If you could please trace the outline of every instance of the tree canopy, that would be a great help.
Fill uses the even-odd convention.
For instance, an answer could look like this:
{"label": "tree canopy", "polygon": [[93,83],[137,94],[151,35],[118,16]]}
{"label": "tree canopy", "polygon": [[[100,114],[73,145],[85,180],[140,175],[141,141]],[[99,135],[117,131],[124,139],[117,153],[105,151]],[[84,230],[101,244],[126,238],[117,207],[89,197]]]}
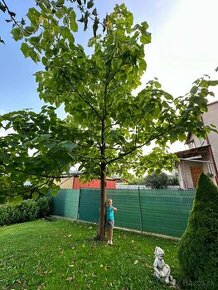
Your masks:
{"label": "tree canopy", "polygon": [[[44,7],[48,9],[50,9],[55,13],[57,9],[61,7],[66,3],[74,3],[75,8],[80,12],[80,16],[79,22],[83,23],[84,30],[86,30],[88,26],[88,23],[90,19],[93,21],[93,34],[96,35],[96,32],[98,28],[99,23],[99,19],[97,10],[95,6],[94,5],[94,0],[59,0],[55,1],[49,0],[35,0],[35,5],[40,7],[40,8]],[[0,13],[4,13],[6,18],[3,20],[8,23],[12,23],[12,27],[16,27],[21,29],[22,31],[28,35],[30,31],[29,30],[26,26],[26,21],[24,17],[20,18],[22,19],[17,19],[16,12],[17,11],[14,11],[13,7],[9,7],[8,2],[7,0],[0,0]],[[5,44],[4,40],[0,35],[0,43],[1,43]],[[104,23],[103,26],[104,28]]]}
{"label": "tree canopy", "polygon": [[[211,93],[208,88],[218,83],[207,78],[202,78],[195,81],[190,91],[187,95],[176,98],[163,90],[157,79],[151,80],[140,89],[142,75],[146,72],[145,47],[151,40],[147,22],[135,25],[132,13],[128,11],[125,5],[115,6],[113,12],[102,20],[103,28],[101,32],[94,30],[94,35],[88,42],[91,52],[87,53],[85,48],[75,42],[75,34],[78,30],[75,10],[70,6],[59,0],[48,6],[48,1],[41,0],[36,7],[30,8],[27,15],[29,23],[13,29],[12,34],[15,40],[22,40],[21,49],[25,57],[30,57],[33,61],[42,63],[45,69],[35,73],[39,97],[51,105],[43,107],[39,114],[27,110],[5,114],[0,119],[1,127],[13,130],[11,134],[1,138],[0,143],[0,174],[2,190],[7,192],[16,187],[20,192],[26,180],[30,182],[33,190],[45,191],[56,187],[54,182],[64,171],[68,172],[70,166],[79,163],[81,173],[88,178],[101,177],[101,229],[103,229],[106,175],[118,174],[123,176],[127,175],[130,168],[138,175],[143,174],[147,170],[172,169],[176,156],[167,152],[167,143],[186,139],[186,132],[192,132],[197,135],[205,135],[210,128],[201,122],[201,114],[207,110],[207,95]],[[55,108],[63,105],[67,115],[64,120],[60,120],[55,113]],[[153,141],[157,144],[152,150],[146,152],[145,147],[150,145]],[[97,24],[95,17],[93,26]]]}

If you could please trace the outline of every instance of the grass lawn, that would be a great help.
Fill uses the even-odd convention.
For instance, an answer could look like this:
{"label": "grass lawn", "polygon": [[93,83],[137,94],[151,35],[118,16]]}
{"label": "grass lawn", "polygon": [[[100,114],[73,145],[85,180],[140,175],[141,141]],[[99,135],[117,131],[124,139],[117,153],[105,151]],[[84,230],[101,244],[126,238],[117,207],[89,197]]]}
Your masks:
{"label": "grass lawn", "polygon": [[171,267],[173,276],[177,279],[178,273],[178,261],[176,257],[177,241],[169,240],[126,232],[115,229],[114,234],[114,246],[109,246],[102,242],[95,243],[93,239],[96,233],[96,226],[61,220],[51,222],[44,220],[37,220],[37,221],[3,227],[0,228],[0,290],[7,290],[16,289],[39,290],[41,289],[52,290],[76,289],[74,290],[87,289],[99,290],[114,289],[125,290],[130,289],[139,290],[170,289],[170,287],[162,284],[155,280],[153,276],[153,266],[154,256],[153,254],[155,246],[161,246],[165,251],[165,260]]}

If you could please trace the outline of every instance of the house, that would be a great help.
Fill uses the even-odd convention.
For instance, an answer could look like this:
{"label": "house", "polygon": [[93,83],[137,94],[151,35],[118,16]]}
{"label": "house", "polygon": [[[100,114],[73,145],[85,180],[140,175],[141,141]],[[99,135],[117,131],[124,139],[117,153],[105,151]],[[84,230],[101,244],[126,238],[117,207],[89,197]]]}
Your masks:
{"label": "house", "polygon": [[[186,140],[186,144],[189,149],[187,150],[181,151],[174,153],[181,159],[177,166],[179,176],[180,186],[183,189],[187,189],[196,188],[199,176],[203,172],[211,177],[215,184],[218,184],[218,135],[216,132],[210,131],[205,139],[200,139],[196,136],[191,133],[190,132]],[[202,115],[202,120],[205,125],[209,125],[213,124],[218,128],[218,101],[208,104],[208,111]]]}

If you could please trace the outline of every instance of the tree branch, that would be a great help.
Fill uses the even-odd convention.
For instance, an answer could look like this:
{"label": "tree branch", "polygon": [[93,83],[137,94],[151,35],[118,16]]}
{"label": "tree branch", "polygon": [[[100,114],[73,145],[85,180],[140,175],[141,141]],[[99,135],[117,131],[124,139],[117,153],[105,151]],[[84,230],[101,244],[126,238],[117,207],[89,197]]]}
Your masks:
{"label": "tree branch", "polygon": [[21,172],[27,175],[32,176],[36,176],[46,178],[53,179],[66,177],[64,175],[54,176],[51,175],[51,176],[43,174],[39,174],[27,172],[25,170],[17,169],[16,168],[13,170],[20,172]]}
{"label": "tree branch", "polygon": [[[100,114],[98,112],[90,102],[84,98],[80,92],[78,90],[72,89],[72,92],[77,93],[80,98],[84,102],[91,108],[98,118],[102,121]],[[63,72],[63,76],[66,81],[71,88],[72,88],[72,86],[69,80]]]}
{"label": "tree branch", "polygon": [[[107,165],[125,157],[126,156],[130,155],[132,153],[138,149],[142,148],[142,147],[147,145],[148,144],[152,141],[166,134],[166,132],[170,132],[169,131],[167,127],[163,132],[156,135],[151,136],[146,142],[140,145],[136,146],[135,146],[130,150],[126,152],[121,154],[117,157],[110,160],[106,162]],[[171,130],[173,129],[172,127]]]}

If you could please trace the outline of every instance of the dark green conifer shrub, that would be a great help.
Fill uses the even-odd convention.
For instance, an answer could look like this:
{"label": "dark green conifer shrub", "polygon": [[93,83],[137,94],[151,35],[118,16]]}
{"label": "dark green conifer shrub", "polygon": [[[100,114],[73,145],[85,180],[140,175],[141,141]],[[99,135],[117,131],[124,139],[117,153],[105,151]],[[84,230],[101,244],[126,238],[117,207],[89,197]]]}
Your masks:
{"label": "dark green conifer shrub", "polygon": [[213,290],[218,289],[218,188],[209,177],[202,173],[199,179],[198,186],[196,192],[196,196],[194,201],[192,210],[186,230],[179,243],[178,252],[178,256],[181,272],[183,277],[181,283],[182,288],[205,290]]}

